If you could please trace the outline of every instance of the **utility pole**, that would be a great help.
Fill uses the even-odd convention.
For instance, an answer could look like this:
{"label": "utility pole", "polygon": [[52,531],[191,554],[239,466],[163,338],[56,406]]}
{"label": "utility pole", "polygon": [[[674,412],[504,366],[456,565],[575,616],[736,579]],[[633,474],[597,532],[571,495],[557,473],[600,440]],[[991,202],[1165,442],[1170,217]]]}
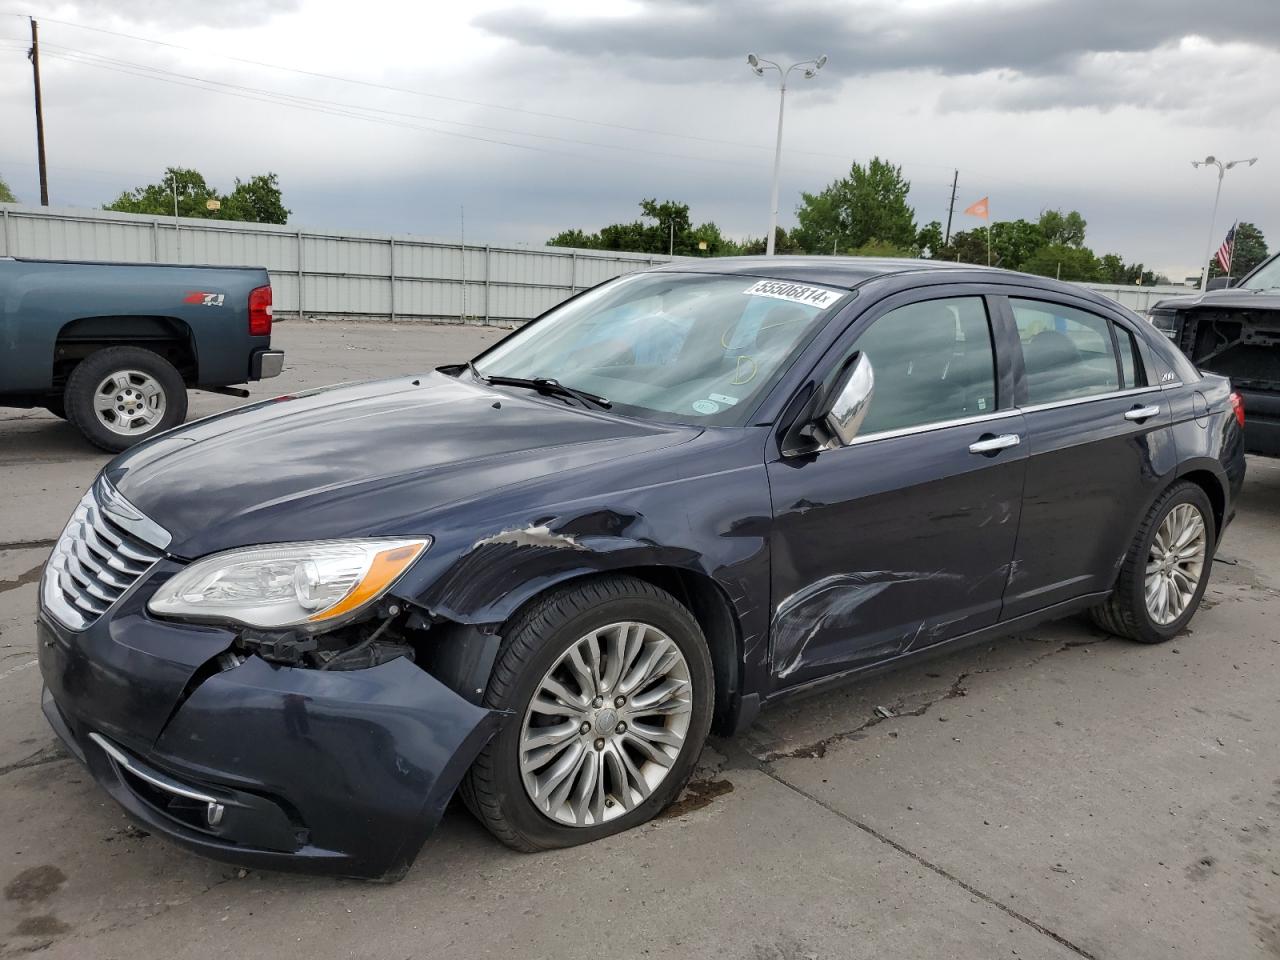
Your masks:
{"label": "utility pole", "polygon": [[28,55],[33,67],[35,112],[41,206],[49,206],[42,98],[39,57],[38,23],[34,18],[30,18],[32,45]]}
{"label": "utility pole", "polygon": [[944,240],[944,246],[949,244],[950,233],[951,229],[958,182],[958,168],[954,171],[952,192],[948,212],[948,217]]}

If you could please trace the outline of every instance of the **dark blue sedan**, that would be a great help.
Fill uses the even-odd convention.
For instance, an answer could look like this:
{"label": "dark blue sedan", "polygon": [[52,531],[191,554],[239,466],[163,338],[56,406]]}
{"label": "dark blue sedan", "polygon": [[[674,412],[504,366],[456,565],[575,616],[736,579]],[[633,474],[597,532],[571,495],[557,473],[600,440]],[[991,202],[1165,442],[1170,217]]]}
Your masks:
{"label": "dark blue sedan", "polygon": [[406,871],[455,792],[500,840],[523,851],[573,845],[633,827],[656,815],[686,783],[709,731],[734,732],[774,698],[1088,609],[1103,630],[1149,644],[1176,636],[1196,612],[1244,474],[1240,405],[1225,378],[1201,374],[1151,326],[1114,303],[1071,285],[997,270],[920,261],[765,257],[685,262],[611,281],[567,301],[467,363],[423,374],[280,397],[169,431],[110,462],[57,541],[42,583],[38,625],[46,717],[101,784],[136,820],[200,853],[248,865],[393,879]]}

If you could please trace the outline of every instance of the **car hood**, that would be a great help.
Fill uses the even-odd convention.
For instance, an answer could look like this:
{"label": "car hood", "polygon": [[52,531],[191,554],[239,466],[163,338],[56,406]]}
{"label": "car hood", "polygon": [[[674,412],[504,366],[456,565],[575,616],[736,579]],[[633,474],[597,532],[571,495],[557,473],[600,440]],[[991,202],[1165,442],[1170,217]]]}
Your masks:
{"label": "car hood", "polygon": [[185,559],[248,544],[361,536],[429,534],[429,517],[444,505],[491,496],[503,488],[660,449],[696,436],[699,428],[645,423],[563,405],[561,401],[494,390],[469,380],[433,373],[283,396],[180,427],[123,454],[106,467],[106,477],[122,496],[172,535],[169,552]]}
{"label": "car hood", "polygon": [[1180,297],[1175,297],[1159,301],[1152,306],[1151,310],[1172,310],[1183,311],[1198,308],[1280,310],[1280,291],[1260,291],[1243,288],[1228,288]]}

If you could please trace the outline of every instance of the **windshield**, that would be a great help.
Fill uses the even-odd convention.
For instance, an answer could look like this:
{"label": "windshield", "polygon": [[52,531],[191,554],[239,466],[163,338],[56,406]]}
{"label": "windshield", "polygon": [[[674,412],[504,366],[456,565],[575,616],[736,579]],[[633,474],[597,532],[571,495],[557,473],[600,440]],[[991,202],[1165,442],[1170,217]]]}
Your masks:
{"label": "windshield", "polygon": [[1280,256],[1277,256],[1258,269],[1242,286],[1247,289],[1264,290],[1280,288]]}
{"label": "windshield", "polygon": [[623,414],[685,422],[728,425],[743,423],[793,358],[819,328],[829,309],[849,291],[791,282],[739,276],[647,273],[628,276],[585,294],[510,337],[474,363],[478,372],[485,377],[551,378],[568,387],[606,398]]}

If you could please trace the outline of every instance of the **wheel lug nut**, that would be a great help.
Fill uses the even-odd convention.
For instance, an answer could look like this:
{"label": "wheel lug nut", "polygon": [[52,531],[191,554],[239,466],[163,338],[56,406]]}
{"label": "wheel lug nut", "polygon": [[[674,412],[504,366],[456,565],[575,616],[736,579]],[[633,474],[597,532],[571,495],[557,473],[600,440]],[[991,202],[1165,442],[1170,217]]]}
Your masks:
{"label": "wheel lug nut", "polygon": [[591,723],[584,721],[580,727],[580,733],[585,734],[589,732],[591,728]]}
{"label": "wheel lug nut", "polygon": [[624,696],[617,696],[614,701],[615,707],[621,707],[625,705],[626,699]]}
{"label": "wheel lug nut", "polygon": [[594,749],[598,751],[603,750],[606,741],[602,738],[597,738],[594,742]]}
{"label": "wheel lug nut", "polygon": [[597,696],[592,703],[593,707],[598,708],[602,707],[604,703],[603,697]]}
{"label": "wheel lug nut", "polygon": [[610,808],[614,806],[614,801],[610,798],[606,798],[605,802],[605,806]]}
{"label": "wheel lug nut", "polygon": [[627,726],[625,722],[619,722],[615,729],[615,733],[622,734],[626,732]]}

